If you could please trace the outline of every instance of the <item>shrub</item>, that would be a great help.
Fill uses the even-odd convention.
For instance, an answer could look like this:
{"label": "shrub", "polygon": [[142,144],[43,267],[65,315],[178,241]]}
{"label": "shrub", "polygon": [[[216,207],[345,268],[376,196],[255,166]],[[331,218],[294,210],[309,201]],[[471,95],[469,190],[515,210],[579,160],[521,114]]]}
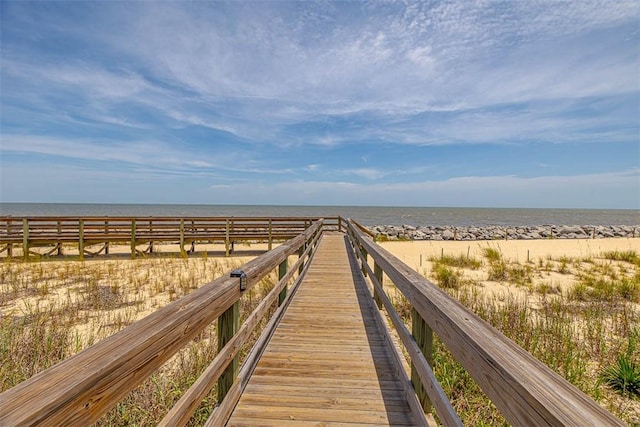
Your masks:
{"label": "shrub", "polygon": [[605,383],[622,395],[627,396],[640,396],[640,367],[625,355],[621,355],[615,364],[610,366],[603,371],[602,377]]}
{"label": "shrub", "polygon": [[486,259],[490,262],[495,262],[502,261],[502,256],[501,252],[497,249],[489,247],[483,249],[483,254]]}
{"label": "shrub", "polygon": [[441,264],[436,264],[434,271],[436,279],[440,286],[444,288],[450,288],[455,289],[459,288],[462,284],[462,277],[461,273]]}
{"label": "shrub", "polygon": [[629,301],[634,302],[640,302],[640,284],[637,280],[626,278],[618,283],[617,289],[617,293],[623,298]]}

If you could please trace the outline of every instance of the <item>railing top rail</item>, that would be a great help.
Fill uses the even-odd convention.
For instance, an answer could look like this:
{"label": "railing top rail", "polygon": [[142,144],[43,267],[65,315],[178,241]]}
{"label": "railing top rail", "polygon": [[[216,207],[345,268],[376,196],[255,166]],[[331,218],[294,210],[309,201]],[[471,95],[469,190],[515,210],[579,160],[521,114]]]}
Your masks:
{"label": "railing top rail", "polygon": [[[95,421],[104,413],[239,299],[242,294],[238,285],[238,279],[224,276],[173,302],[111,336],[0,394],[0,425],[34,424],[45,420],[49,423],[58,425],[85,424]],[[295,254],[322,226],[322,220],[318,220],[295,238],[289,240],[277,248],[258,257],[241,267],[247,276],[247,289],[251,288],[266,274],[274,269],[289,256]]]}
{"label": "railing top rail", "polygon": [[619,420],[578,389],[468,309],[405,264],[365,235],[353,221],[347,219],[347,225],[359,243],[393,282],[432,329],[446,345],[454,356],[466,369],[507,419],[515,425],[624,425]]}
{"label": "railing top rail", "polygon": [[[31,221],[77,221],[81,219],[87,221],[129,221],[133,220],[148,221],[178,221],[182,220],[189,221],[223,221],[230,220],[234,221],[261,222],[266,222],[270,221],[279,222],[293,222],[316,221],[321,217],[303,216],[292,217],[288,216],[81,216],[20,216],[0,215],[0,221],[20,221],[24,219]],[[323,220],[337,220],[339,216],[323,216]]]}

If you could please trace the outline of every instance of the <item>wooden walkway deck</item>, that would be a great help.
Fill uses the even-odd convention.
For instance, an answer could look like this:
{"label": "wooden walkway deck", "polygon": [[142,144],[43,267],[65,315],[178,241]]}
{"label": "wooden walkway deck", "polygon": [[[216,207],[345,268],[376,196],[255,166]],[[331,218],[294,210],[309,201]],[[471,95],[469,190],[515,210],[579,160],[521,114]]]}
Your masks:
{"label": "wooden walkway deck", "polygon": [[232,426],[341,425],[418,425],[412,414],[389,346],[378,328],[371,298],[353,256],[348,255],[344,235],[324,234],[306,276],[300,285],[250,379],[227,425]]}

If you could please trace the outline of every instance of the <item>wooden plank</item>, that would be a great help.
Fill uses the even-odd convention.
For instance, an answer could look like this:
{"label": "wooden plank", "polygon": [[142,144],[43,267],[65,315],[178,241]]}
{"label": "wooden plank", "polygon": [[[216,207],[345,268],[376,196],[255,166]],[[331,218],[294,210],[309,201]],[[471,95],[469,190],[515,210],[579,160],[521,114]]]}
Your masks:
{"label": "wooden plank", "polygon": [[[264,419],[259,422],[259,427],[286,427],[288,426],[303,427],[369,427],[383,425],[376,423],[362,423],[341,421],[339,422],[324,422],[320,424],[314,421],[292,420],[284,420],[280,419],[276,420]],[[256,427],[256,420],[253,418],[246,418],[239,416],[234,417],[234,423],[228,425],[234,427]],[[391,424],[395,426],[411,425],[412,424]]]}
{"label": "wooden plank", "polygon": [[271,421],[283,424],[292,421],[302,423],[350,423],[366,425],[416,425],[405,397],[404,389],[397,376],[397,371],[384,340],[373,323],[373,310],[366,300],[367,293],[355,285],[354,276],[360,266],[349,261],[343,236],[324,234],[304,279],[253,373],[227,425],[270,425]]}
{"label": "wooden plank", "polygon": [[[189,420],[201,401],[211,389],[214,382],[230,362],[229,358],[234,358],[250,335],[254,332],[255,328],[277,299],[280,290],[291,278],[292,274],[287,274],[269,293],[258,305],[255,309],[247,318],[237,333],[227,343],[224,349],[220,350],[212,362],[172,408],[159,425],[164,426],[184,425]],[[258,340],[255,344],[246,360],[240,375],[250,368],[252,358],[257,356],[262,346],[261,342],[266,342],[272,324],[276,323],[281,314],[276,312]],[[226,394],[234,391],[236,387],[232,387]],[[224,400],[223,404],[227,404],[231,397]],[[284,306],[278,310],[284,310]],[[302,263],[303,259],[297,262]],[[219,407],[217,412],[221,411]]]}
{"label": "wooden plank", "polygon": [[[362,405],[361,409],[336,409],[335,405],[326,407],[315,407],[311,405],[303,407],[283,406],[275,404],[257,405],[247,405],[236,408],[234,413],[241,417],[252,418],[261,421],[266,419],[281,420],[293,420],[323,422],[338,422],[348,420],[366,424],[391,425],[415,425],[413,419],[408,411],[401,410],[394,412],[385,410],[379,411],[375,411],[368,408],[366,404]],[[229,421],[228,425],[234,425],[234,418]],[[256,425],[261,424],[256,421]]]}
{"label": "wooden plank", "polygon": [[[378,275],[369,270],[372,284],[382,305],[384,306],[388,316],[411,359],[412,365],[420,379],[422,380],[423,387],[436,408],[438,416],[443,425],[454,427],[455,426],[463,426],[457,414],[452,407],[447,397],[438,382],[431,368],[431,364],[426,358],[422,351],[398,314],[385,292],[381,281],[378,280]],[[420,412],[422,408],[415,394],[412,389],[413,396],[408,396],[409,402],[415,414],[417,410],[416,406],[420,406]],[[435,425],[435,421],[430,416],[427,420],[431,425]],[[384,324],[387,325],[386,318]]]}

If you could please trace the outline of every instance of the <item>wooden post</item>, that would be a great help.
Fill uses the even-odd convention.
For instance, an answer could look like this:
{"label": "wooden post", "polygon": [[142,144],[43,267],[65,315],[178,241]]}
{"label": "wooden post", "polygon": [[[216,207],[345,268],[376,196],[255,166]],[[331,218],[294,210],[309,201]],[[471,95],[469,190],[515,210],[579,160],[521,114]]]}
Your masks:
{"label": "wooden post", "polygon": [[83,219],[79,219],[79,221],[78,225],[79,229],[78,246],[79,258],[81,261],[84,260],[84,221]]}
{"label": "wooden post", "polygon": [[[287,258],[279,264],[278,273],[278,278],[279,280],[283,278],[287,272],[288,268],[288,258]],[[284,301],[287,295],[288,287],[285,285],[279,295],[278,302],[279,307]]]}
{"label": "wooden post", "polygon": [[[58,242],[56,246],[57,251],[57,255],[59,256],[63,255],[62,244],[61,242]],[[61,236],[62,231],[61,226],[61,221],[58,221],[57,224],[57,230],[58,236]]]}
{"label": "wooden post", "polygon": [[[108,220],[105,220],[104,224],[105,238],[106,240],[109,233],[109,225]],[[109,253],[109,242],[107,239],[105,242],[105,255],[108,255]]]}
{"label": "wooden post", "polygon": [[342,220],[341,216],[338,216],[338,232],[341,232],[342,230]]}
{"label": "wooden post", "polygon": [[136,220],[132,218],[131,227],[131,259],[134,259],[136,256]]}
{"label": "wooden post", "polygon": [[[7,237],[11,238],[12,236],[12,231],[11,222],[13,222],[9,219],[7,222]],[[8,258],[12,258],[13,254],[13,244],[8,242],[7,249]]]}
{"label": "wooden post", "polygon": [[[300,248],[298,251],[298,256],[299,258],[303,257],[303,255],[306,249],[307,245],[306,241]],[[301,275],[304,269],[304,261],[299,267],[298,271],[298,275]]]}
{"label": "wooden post", "polygon": [[271,251],[272,249],[272,219],[269,219],[268,237],[268,250]]}
{"label": "wooden post", "polygon": [[[231,340],[239,328],[240,301],[238,300],[218,318],[218,351],[219,353],[229,340]],[[232,386],[238,374],[239,366],[239,355],[236,355],[233,359],[230,364],[221,375],[218,380],[218,402],[222,401]]]}
{"label": "wooden post", "polygon": [[184,224],[184,219],[180,219],[180,251],[181,257],[186,258],[187,254],[184,248],[185,241]]}
{"label": "wooden post", "polygon": [[[430,367],[433,367],[433,335],[432,330],[416,310],[412,307],[412,334],[415,340],[427,360]],[[425,413],[431,413],[431,403],[427,394],[420,380],[417,372],[412,363],[411,370],[411,379],[418,398],[422,406]]]}
{"label": "wooden post", "polygon": [[360,247],[362,253],[361,268],[364,277],[368,276],[367,275],[367,271],[365,267],[365,264],[367,264],[368,254],[363,246]]}
{"label": "wooden post", "polygon": [[[150,218],[149,223],[149,232],[150,236],[153,236],[153,222]],[[154,252],[153,241],[150,241],[149,244],[149,252],[150,254]]]}
{"label": "wooden post", "polygon": [[225,256],[228,257],[230,253],[230,223],[229,219],[226,219],[226,224],[225,243]]}
{"label": "wooden post", "polygon": [[29,260],[29,222],[27,218],[23,219],[23,256],[25,260]]}
{"label": "wooden post", "polygon": [[[374,262],[374,275],[382,287],[383,285],[383,271],[379,264]],[[378,309],[382,309],[382,301],[376,289],[374,287],[374,300],[378,308]]]}

